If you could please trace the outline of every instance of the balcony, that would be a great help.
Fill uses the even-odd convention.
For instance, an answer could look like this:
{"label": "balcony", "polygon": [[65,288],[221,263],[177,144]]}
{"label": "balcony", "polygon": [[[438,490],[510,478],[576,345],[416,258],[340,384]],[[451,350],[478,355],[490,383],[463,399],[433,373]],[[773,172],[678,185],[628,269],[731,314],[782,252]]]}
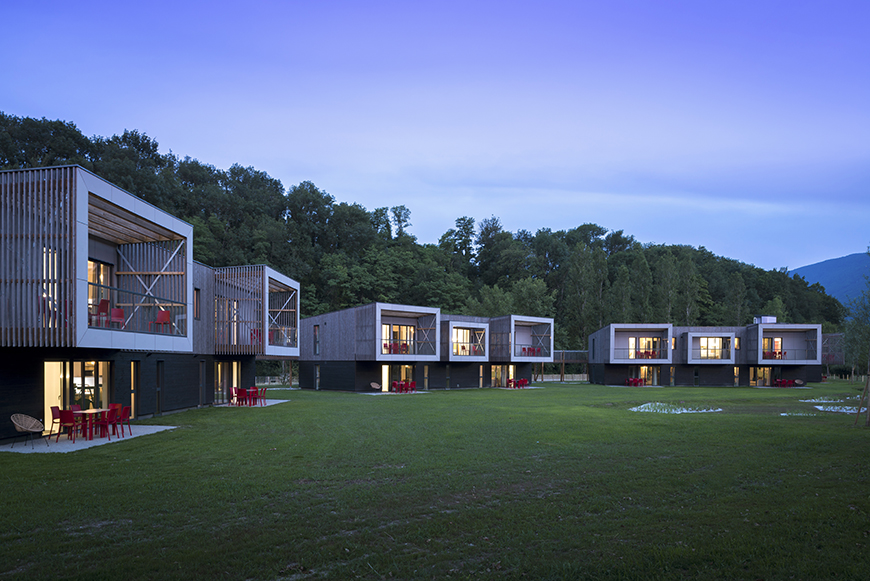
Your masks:
{"label": "balcony", "polygon": [[416,354],[416,342],[412,339],[400,342],[384,342],[381,353],[385,355],[409,355]]}
{"label": "balcony", "polygon": [[725,348],[715,349],[708,348],[704,349],[692,349],[692,360],[711,361],[709,360],[718,361],[732,361],[731,348]]}
{"label": "balcony", "polygon": [[550,357],[549,346],[535,346],[531,344],[516,344],[514,347],[514,356],[519,357],[533,357],[548,358]]}
{"label": "balcony", "polygon": [[148,333],[164,335],[187,335],[187,327],[186,304],[169,299],[97,284],[88,283],[88,328],[107,329],[132,333]]}
{"label": "balcony", "polygon": [[798,349],[792,348],[788,350],[774,351],[762,351],[762,360],[766,362],[787,361],[804,361],[816,359],[817,354],[815,349]]}
{"label": "balcony", "polygon": [[459,357],[480,357],[486,355],[485,347],[481,344],[473,342],[453,342],[452,350],[453,355]]}
{"label": "balcony", "polygon": [[298,347],[298,329],[294,327],[284,327],[274,326],[269,329],[268,339],[269,345],[274,346],[295,348]]}
{"label": "balcony", "polygon": [[613,351],[614,355],[614,359],[659,359],[666,360],[669,349],[665,348],[648,348],[642,349],[620,348],[614,348]]}

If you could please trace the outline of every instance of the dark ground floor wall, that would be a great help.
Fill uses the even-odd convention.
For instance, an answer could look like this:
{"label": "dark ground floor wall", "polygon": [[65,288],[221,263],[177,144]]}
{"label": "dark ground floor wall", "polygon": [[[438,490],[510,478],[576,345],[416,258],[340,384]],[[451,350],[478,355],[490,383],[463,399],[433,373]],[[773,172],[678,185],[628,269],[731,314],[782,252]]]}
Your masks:
{"label": "dark ground floor wall", "polygon": [[[214,403],[216,389],[222,385],[216,376],[216,361],[238,362],[238,377],[234,378],[241,388],[255,384],[256,365],[254,356],[217,357],[212,355],[130,352],[111,350],[56,349],[25,349],[10,348],[0,350],[0,439],[19,436],[8,418],[15,413],[22,413],[40,419],[47,428],[51,423],[51,417],[45,418],[46,362],[66,362],[68,371],[77,362],[95,361],[108,363],[108,378],[104,387],[106,401],[132,406],[136,417],[144,417],[206,405]],[[63,408],[70,404],[75,392],[71,379],[62,389]]]}
{"label": "dark ground floor wall", "polygon": [[[434,389],[491,387],[499,383],[499,377],[506,377],[508,373],[507,366],[485,363],[463,363],[420,362],[409,365],[390,365],[388,382],[399,381],[405,378],[416,383],[417,390]],[[366,392],[380,391],[371,384],[381,386],[383,382],[383,366],[382,362],[366,361],[299,361],[299,384],[302,389],[309,389]],[[532,365],[528,363],[514,364],[514,378],[532,380]],[[501,375],[496,367],[501,367]]]}
{"label": "dark ground floor wall", "polygon": [[[765,367],[746,365],[682,365],[668,366],[646,366],[655,370],[646,370],[646,378],[654,377],[655,381],[648,381],[648,384],[666,386],[732,386],[771,385],[774,379],[800,380],[806,383],[821,381],[823,369],[821,365],[799,366],[779,366]],[[625,385],[628,378],[642,377],[641,365],[628,365],[590,364],[590,383],[605,385]]]}

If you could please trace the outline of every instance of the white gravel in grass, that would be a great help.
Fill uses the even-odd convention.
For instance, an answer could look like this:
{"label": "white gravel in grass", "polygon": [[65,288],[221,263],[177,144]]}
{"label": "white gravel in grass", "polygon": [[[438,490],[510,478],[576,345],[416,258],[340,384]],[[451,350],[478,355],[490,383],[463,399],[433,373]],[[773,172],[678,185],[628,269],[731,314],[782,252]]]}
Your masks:
{"label": "white gravel in grass", "polygon": [[677,405],[658,402],[651,402],[630,409],[628,411],[661,413],[668,414],[703,413],[710,413],[721,412],[722,408],[697,408],[685,407]]}

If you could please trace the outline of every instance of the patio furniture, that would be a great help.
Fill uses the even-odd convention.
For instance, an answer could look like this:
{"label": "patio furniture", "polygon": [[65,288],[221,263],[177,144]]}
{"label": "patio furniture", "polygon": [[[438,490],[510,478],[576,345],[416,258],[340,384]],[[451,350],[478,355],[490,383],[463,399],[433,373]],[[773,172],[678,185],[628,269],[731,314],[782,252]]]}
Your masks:
{"label": "patio furniture", "polygon": [[110,303],[108,299],[101,299],[98,305],[96,314],[93,314],[94,324],[98,326],[107,326],[110,314]]}
{"label": "patio furniture", "polygon": [[236,405],[241,406],[247,404],[248,394],[247,392],[248,390],[244,388],[238,388],[236,391]]}
{"label": "patio furniture", "polygon": [[51,406],[52,420],[51,429],[50,427],[49,439],[52,434],[53,429],[55,424],[59,424],[60,420],[60,413],[59,406]]}
{"label": "patio furniture", "polygon": [[392,381],[391,388],[392,386],[392,390],[394,393],[398,393],[398,382],[396,381]]}
{"label": "patio furniture", "polygon": [[258,396],[257,394],[258,401],[259,406],[266,406],[266,394],[267,386],[261,386],[258,390]]}
{"label": "patio furniture", "polygon": [[158,326],[161,331],[159,332],[164,332],[164,326],[170,326],[170,331],[171,329],[170,312],[165,310],[160,310],[157,314],[157,321],[149,321],[149,332],[151,332],[152,325]]}
{"label": "patio furniture", "polygon": [[60,417],[59,430],[56,439],[56,444],[59,440],[59,437],[61,433],[61,429],[65,427],[67,428],[68,439],[72,439],[75,444],[76,433],[79,429],[80,423],[74,415],[74,411],[71,409],[69,410],[60,410]]}
{"label": "patio furniture", "polygon": [[132,432],[130,424],[131,410],[131,406],[123,406],[119,416],[117,422],[120,427],[120,433],[121,437],[124,437],[124,424],[126,424],[129,432],[129,435],[132,436]]}
{"label": "patio furniture", "polygon": [[[42,422],[30,416],[23,414],[11,414],[11,420],[14,425],[17,432],[26,434],[33,448],[33,434],[38,433],[41,435],[44,430]],[[46,444],[48,447],[48,443],[46,439]],[[14,440],[12,446],[14,449]]]}
{"label": "patio furniture", "polygon": [[124,329],[126,321],[125,318],[125,313],[123,308],[112,308],[110,312],[109,324],[119,323],[121,325],[121,329]]}
{"label": "patio furniture", "polygon": [[409,387],[410,392],[412,393],[416,393],[416,381],[411,381]]}
{"label": "patio furniture", "polygon": [[110,427],[114,429],[116,435],[117,437],[117,412],[116,408],[111,408],[105,413],[100,415],[93,423],[100,427],[100,437],[108,437],[108,440],[111,441],[111,432]]}

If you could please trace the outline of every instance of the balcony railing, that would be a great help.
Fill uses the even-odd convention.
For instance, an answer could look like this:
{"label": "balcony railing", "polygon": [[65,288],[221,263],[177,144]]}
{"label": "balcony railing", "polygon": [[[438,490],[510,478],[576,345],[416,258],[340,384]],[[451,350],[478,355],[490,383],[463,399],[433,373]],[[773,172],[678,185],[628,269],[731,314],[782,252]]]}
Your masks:
{"label": "balcony railing", "polygon": [[398,342],[382,342],[382,354],[404,355],[416,353],[415,344],[414,340]]}
{"label": "balcony railing", "polygon": [[535,346],[528,344],[516,344],[514,347],[514,356],[519,357],[549,357],[549,348],[544,346]]}
{"label": "balcony railing", "polygon": [[186,335],[187,311],[185,303],[106,286],[89,283],[88,327],[93,328],[101,328],[127,332],[178,335]]}
{"label": "balcony railing", "polygon": [[731,351],[729,348],[713,349],[708,348],[704,349],[692,349],[692,360],[731,360]]}
{"label": "balcony railing", "polygon": [[454,356],[485,356],[486,354],[484,346],[476,343],[466,342],[454,342],[452,346],[452,351]]}
{"label": "balcony railing", "polygon": [[667,359],[667,348],[649,349],[614,348],[614,359]]}
{"label": "balcony railing", "polygon": [[787,349],[789,350],[773,351],[762,351],[762,359],[766,361],[784,360],[788,361],[809,360],[816,360],[816,349]]}
{"label": "balcony railing", "polygon": [[298,336],[297,329],[294,327],[270,327],[268,336],[269,344],[275,346],[289,347],[294,348],[298,346],[297,340]]}

